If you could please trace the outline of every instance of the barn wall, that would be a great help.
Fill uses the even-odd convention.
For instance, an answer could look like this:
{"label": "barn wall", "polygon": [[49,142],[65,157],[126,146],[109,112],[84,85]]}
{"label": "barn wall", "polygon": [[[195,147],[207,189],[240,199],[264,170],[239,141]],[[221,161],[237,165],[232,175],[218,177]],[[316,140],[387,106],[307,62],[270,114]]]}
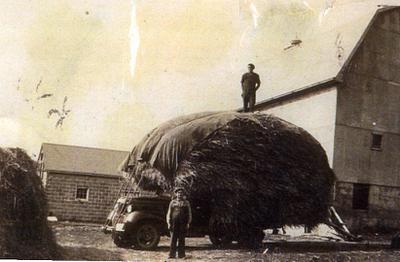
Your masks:
{"label": "barn wall", "polygon": [[[399,200],[400,188],[400,71],[400,10],[392,10],[380,14],[372,25],[360,47],[356,52],[345,73],[343,85],[338,90],[337,126],[335,136],[334,170],[340,181],[349,187],[354,183],[371,184],[370,195],[370,206],[368,212],[352,210],[351,206],[345,205],[348,209],[346,220],[351,222],[356,227],[360,227],[365,223],[369,225],[381,223],[392,225],[399,216],[400,206],[388,204]],[[341,201],[352,201],[353,195],[345,190],[337,190],[338,206],[341,206]],[[372,145],[372,134],[382,135],[382,144],[380,150],[373,150]]]}
{"label": "barn wall", "polygon": [[[336,141],[335,170],[341,181],[354,182],[361,180],[375,184],[400,186],[399,172],[400,166],[396,161],[400,156],[400,28],[400,10],[394,10],[380,15],[370,30],[354,57],[345,76],[343,86],[338,89],[338,104]],[[375,132],[383,135],[382,151],[371,151],[372,134]]]}
{"label": "barn wall", "polygon": [[[60,220],[93,222],[96,223],[103,223],[111,210],[117,197],[120,186],[118,177],[105,177],[84,175],[72,174],[49,173],[46,188],[45,188],[48,200],[49,211]],[[78,186],[81,187],[89,187],[89,196],[88,201],[78,200],[76,198],[76,190]]]}
{"label": "barn wall", "polygon": [[389,133],[380,130],[379,133],[383,135],[382,139],[381,150],[374,150],[371,148],[372,138],[372,133],[377,131],[374,129],[365,129],[338,125],[336,129],[336,145],[334,170],[340,181],[347,182],[394,186],[400,186],[400,135]]}
{"label": "barn wall", "polygon": [[342,182],[338,182],[336,186],[336,205],[340,215],[345,218],[345,221],[352,230],[358,230],[373,229],[379,231],[388,231],[400,228],[400,220],[398,219],[400,216],[400,188],[387,186],[370,185],[369,196],[369,205],[367,210],[354,210],[352,207],[353,187],[353,183]]}
{"label": "barn wall", "polygon": [[284,103],[275,107],[266,109],[260,109],[267,113],[272,114],[303,128],[306,130],[318,140],[326,151],[330,165],[332,166],[333,161],[334,141],[334,137],[335,125],[337,92],[335,87],[329,88],[331,89],[324,90],[316,94],[314,92],[312,95]]}

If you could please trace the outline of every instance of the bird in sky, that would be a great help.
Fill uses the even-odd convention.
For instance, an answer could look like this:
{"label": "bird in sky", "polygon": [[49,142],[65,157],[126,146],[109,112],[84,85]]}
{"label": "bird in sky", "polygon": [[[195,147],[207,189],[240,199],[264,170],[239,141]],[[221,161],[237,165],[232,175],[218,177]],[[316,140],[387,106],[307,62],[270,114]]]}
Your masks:
{"label": "bird in sky", "polygon": [[[35,92],[29,97],[24,97],[24,101],[31,104],[31,108],[33,111],[35,107],[34,102],[37,100],[45,99],[53,96],[53,94],[51,93],[38,94],[39,92],[39,87],[41,86],[42,82],[42,77],[38,82],[35,87]],[[18,79],[17,90],[20,90],[21,86],[21,78]]]}
{"label": "bird in sky", "polygon": [[63,102],[62,107],[60,110],[55,108],[50,109],[48,112],[48,118],[49,118],[53,115],[57,115],[58,118],[56,124],[55,123],[55,128],[59,128],[58,127],[62,128],[63,124],[65,119],[71,111],[66,109],[66,104],[68,100],[68,98],[69,97],[65,96]]}
{"label": "bird in sky", "polygon": [[298,46],[296,47],[300,47],[300,46],[302,42],[302,40],[301,40],[296,37],[296,39],[292,40],[291,41],[290,45],[284,48],[284,50],[288,50],[289,49]]}

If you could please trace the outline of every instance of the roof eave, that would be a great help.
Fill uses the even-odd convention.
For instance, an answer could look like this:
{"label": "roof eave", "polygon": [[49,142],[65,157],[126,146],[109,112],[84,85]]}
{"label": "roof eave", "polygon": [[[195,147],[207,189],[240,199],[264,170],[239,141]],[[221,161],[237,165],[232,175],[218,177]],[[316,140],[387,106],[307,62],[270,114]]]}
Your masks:
{"label": "roof eave", "polygon": [[[306,86],[280,95],[272,97],[268,99],[261,101],[255,105],[254,109],[256,110],[260,109],[264,109],[276,106],[278,104],[292,100],[304,97],[310,94],[318,92],[324,89],[329,88],[336,85],[341,82],[335,77],[319,82],[315,83],[311,85]],[[238,112],[243,112],[243,108],[239,108]]]}
{"label": "roof eave", "polygon": [[46,169],[42,171],[44,171],[48,173],[57,174],[76,175],[86,176],[99,177],[119,178],[123,178],[123,175],[121,174],[113,174],[97,173],[79,172],[77,172],[61,170]]}

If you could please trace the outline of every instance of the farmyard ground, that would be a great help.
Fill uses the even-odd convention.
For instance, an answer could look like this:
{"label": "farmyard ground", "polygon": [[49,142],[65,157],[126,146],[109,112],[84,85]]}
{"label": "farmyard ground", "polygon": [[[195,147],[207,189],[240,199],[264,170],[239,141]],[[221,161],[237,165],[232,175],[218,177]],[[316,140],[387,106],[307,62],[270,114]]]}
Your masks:
{"label": "farmyard ground", "polygon": [[[214,249],[207,238],[187,238],[187,259],[179,261],[252,261],[256,262],[279,261],[340,261],[344,262],[349,261],[399,261],[400,257],[400,251],[396,251],[385,248],[378,248],[387,245],[387,237],[376,238],[374,243],[375,247],[365,245],[345,246],[327,241],[323,242],[316,240],[304,239],[302,240],[297,238],[298,243],[292,242],[286,237],[274,237],[273,243],[265,242],[263,248],[253,251],[238,249],[234,244],[228,249]],[[65,260],[113,260],[146,261],[168,261],[169,238],[162,236],[158,249],[154,251],[141,251],[133,249],[125,249],[116,247],[113,243],[110,235],[106,235],[101,232],[100,225],[63,223],[56,223],[52,227],[58,243],[61,247]]]}

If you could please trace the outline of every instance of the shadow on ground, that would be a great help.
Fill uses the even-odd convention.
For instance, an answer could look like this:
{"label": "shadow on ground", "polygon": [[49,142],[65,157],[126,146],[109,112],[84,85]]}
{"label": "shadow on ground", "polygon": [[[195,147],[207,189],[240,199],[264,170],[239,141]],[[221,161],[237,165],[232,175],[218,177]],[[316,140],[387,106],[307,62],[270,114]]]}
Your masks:
{"label": "shadow on ground", "polygon": [[[224,250],[239,250],[237,251],[244,250],[249,250],[247,249],[241,248],[238,244],[234,243],[230,245],[225,246],[221,248],[216,247],[211,244],[204,244],[204,242],[193,246],[193,243],[190,243],[192,239],[190,239],[189,245],[186,245],[186,250],[189,251],[210,251],[223,249]],[[160,245],[159,245],[153,250],[149,250],[146,252],[168,252],[170,248],[170,246],[164,243]],[[136,250],[133,246],[132,248],[127,248],[129,249]]]}
{"label": "shadow on ground", "polygon": [[102,261],[106,260],[107,261],[123,261],[124,259],[119,251],[113,251],[105,249],[96,248],[88,247],[60,247],[60,250],[64,261],[65,260],[74,261],[79,260]]}

